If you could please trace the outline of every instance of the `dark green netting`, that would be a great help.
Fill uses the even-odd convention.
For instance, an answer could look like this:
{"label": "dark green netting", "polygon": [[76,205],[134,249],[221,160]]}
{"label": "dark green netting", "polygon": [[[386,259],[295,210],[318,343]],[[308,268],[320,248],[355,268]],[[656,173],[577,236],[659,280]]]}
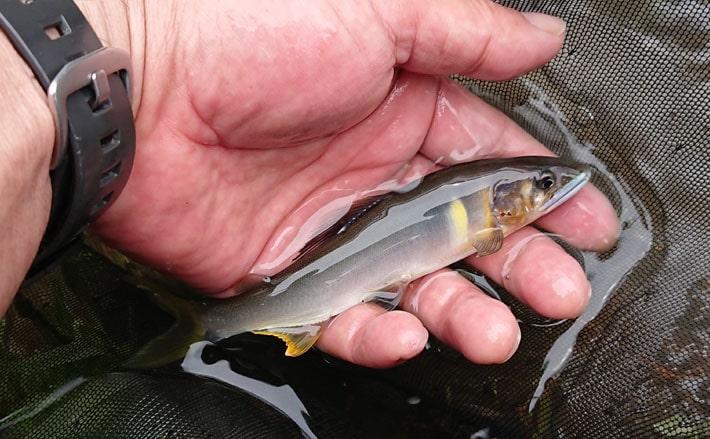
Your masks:
{"label": "dark green netting", "polygon": [[558,322],[542,319],[478,276],[472,276],[511,306],[520,318],[524,338],[518,353],[504,366],[475,366],[435,340],[421,356],[389,371],[373,371],[341,363],[314,351],[296,359],[284,358],[282,345],[246,337],[231,351],[211,346],[197,346],[182,366],[175,364],[150,373],[125,370],[119,365],[137,348],[167,328],[172,320],[123,279],[120,271],[85,248],[78,249],[53,274],[23,290],[0,325],[0,428],[7,437],[383,437],[393,438],[548,437],[710,437],[710,188],[710,4],[706,1],[501,1],[518,9],[547,12],[568,20],[568,36],[562,52],[549,65],[519,80],[494,84],[459,79],[472,91],[498,107],[559,154],[579,159],[595,166],[594,182],[612,199],[624,224],[618,246],[604,254],[575,253],[583,262],[595,290],[591,306],[577,322]]}

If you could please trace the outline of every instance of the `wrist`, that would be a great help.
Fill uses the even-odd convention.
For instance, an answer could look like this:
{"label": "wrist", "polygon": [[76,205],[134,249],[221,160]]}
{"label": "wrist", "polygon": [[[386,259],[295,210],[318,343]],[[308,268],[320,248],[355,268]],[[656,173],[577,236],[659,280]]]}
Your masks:
{"label": "wrist", "polygon": [[54,141],[54,125],[51,113],[46,101],[46,94],[29,67],[15,50],[5,34],[0,30],[0,59],[4,60],[0,71],[0,100],[3,104],[3,109],[0,113],[0,125],[4,133],[0,138],[0,245],[3,249],[0,256],[0,315],[3,313],[20,284],[36,253],[49,217],[51,194],[49,167]]}
{"label": "wrist", "polygon": [[[47,225],[50,210],[55,210],[51,192],[55,182],[50,183],[50,159],[54,149],[55,125],[45,91],[22,56],[15,50],[4,32],[0,32],[0,55],[4,62],[0,75],[0,97],[4,107],[0,120],[5,134],[0,141],[0,241],[4,250],[0,256],[0,315],[4,311],[32,262]],[[85,13],[87,19],[103,45],[132,51],[133,36],[141,36],[142,26],[133,28],[128,21],[140,19],[140,11],[116,0],[103,3],[85,1],[78,5]],[[80,189],[79,204],[69,209],[71,220],[67,217],[66,224],[55,221],[53,229],[63,230],[53,238],[55,243],[50,249],[58,248],[63,235],[69,236],[89,214],[93,196],[104,196],[103,192],[96,192],[99,182],[86,187],[81,180],[72,187]],[[105,172],[109,163],[100,163],[91,158],[88,163],[94,173]],[[98,116],[84,114],[80,120],[96,119],[102,125],[110,113],[96,113]],[[82,133],[92,142],[98,142],[100,131],[89,128]],[[97,149],[92,149],[94,155],[104,161],[117,157],[113,149],[104,155]],[[114,104],[130,113],[131,107],[125,97],[118,96]],[[119,191],[123,184],[117,178],[110,186],[102,186],[108,198],[115,187]],[[80,95],[73,95],[74,111],[84,112]],[[131,138],[132,126],[124,122],[119,131]],[[132,76],[133,85],[140,84],[140,75]],[[70,184],[64,171],[61,185]],[[46,86],[47,77],[43,77],[42,82]],[[98,41],[94,38],[96,48]]]}

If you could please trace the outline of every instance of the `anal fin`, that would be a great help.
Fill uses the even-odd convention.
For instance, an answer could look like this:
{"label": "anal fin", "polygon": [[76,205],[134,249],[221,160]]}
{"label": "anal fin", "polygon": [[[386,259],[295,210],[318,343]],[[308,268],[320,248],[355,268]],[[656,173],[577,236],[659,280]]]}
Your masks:
{"label": "anal fin", "polygon": [[291,327],[270,328],[268,329],[251,331],[252,333],[260,335],[267,335],[276,337],[285,342],[287,347],[285,355],[290,357],[294,357],[302,355],[312,347],[318,339],[327,323],[323,322],[319,324],[313,324]]}
{"label": "anal fin", "polygon": [[[320,323],[289,327],[277,327],[259,330],[253,330],[252,333],[259,335],[267,335],[276,337],[282,340],[287,346],[285,354],[287,356],[294,357],[302,355],[314,345],[327,325],[327,320]],[[398,304],[409,282],[410,278],[407,276],[383,291],[375,291],[367,295],[362,301],[367,302],[372,301],[387,310],[394,309]]]}

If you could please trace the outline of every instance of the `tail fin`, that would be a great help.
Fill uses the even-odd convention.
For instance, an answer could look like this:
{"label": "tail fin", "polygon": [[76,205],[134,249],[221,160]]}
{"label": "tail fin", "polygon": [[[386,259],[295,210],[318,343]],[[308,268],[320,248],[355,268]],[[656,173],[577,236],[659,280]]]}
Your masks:
{"label": "tail fin", "polygon": [[175,317],[176,321],[168,331],[148,343],[124,363],[125,367],[140,369],[156,367],[170,363],[183,357],[191,344],[204,339],[204,331],[200,324],[199,303],[184,299],[198,296],[186,285],[176,279],[169,277],[133,260],[107,245],[94,235],[89,233],[83,233],[83,239],[85,244],[117,266],[128,273],[127,277],[129,282],[147,291],[153,301]]}
{"label": "tail fin", "polygon": [[137,369],[146,369],[158,367],[178,360],[184,357],[189,347],[193,343],[204,340],[204,334],[199,313],[199,303],[182,299],[166,291],[164,287],[156,283],[144,279],[132,278],[133,283],[148,291],[152,300],[163,309],[175,317],[175,323],[163,334],[157,337],[145,345],[124,363],[125,367]]}

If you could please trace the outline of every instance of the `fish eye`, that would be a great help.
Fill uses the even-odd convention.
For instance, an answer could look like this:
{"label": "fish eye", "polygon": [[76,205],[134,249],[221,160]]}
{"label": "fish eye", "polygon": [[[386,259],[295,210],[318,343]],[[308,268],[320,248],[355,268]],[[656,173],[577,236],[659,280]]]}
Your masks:
{"label": "fish eye", "polygon": [[548,190],[554,186],[556,181],[553,174],[549,172],[545,172],[536,182],[536,186],[541,190]]}

